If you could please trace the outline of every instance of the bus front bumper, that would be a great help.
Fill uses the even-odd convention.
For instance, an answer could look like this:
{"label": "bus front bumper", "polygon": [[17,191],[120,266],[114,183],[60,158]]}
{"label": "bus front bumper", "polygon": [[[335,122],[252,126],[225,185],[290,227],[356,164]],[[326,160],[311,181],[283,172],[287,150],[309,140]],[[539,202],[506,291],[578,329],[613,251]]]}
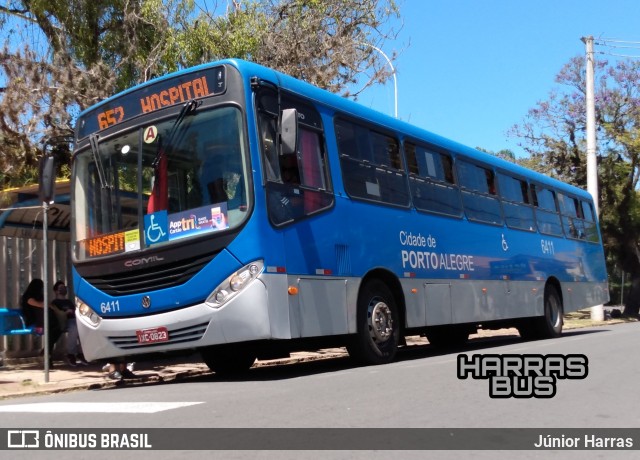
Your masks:
{"label": "bus front bumper", "polygon": [[197,348],[213,345],[265,339],[271,338],[266,286],[261,279],[256,279],[237,296],[220,308],[213,308],[204,303],[167,312],[136,317],[111,319],[104,316],[96,328],[86,318],[79,316],[77,322],[84,357],[89,361],[128,356]]}

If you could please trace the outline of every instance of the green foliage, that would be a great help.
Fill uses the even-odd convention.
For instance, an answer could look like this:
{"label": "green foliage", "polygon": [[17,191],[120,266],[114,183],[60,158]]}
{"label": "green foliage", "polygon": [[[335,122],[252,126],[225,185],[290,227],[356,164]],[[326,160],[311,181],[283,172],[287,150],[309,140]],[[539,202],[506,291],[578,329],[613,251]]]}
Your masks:
{"label": "green foliage", "polygon": [[258,3],[249,2],[232,10],[221,16],[216,16],[207,11],[201,11],[193,22],[176,31],[171,61],[175,62],[176,66],[187,67],[208,62],[222,58],[238,58],[251,60],[259,47],[262,35],[266,34],[268,25],[266,16]]}
{"label": "green foliage", "polygon": [[[37,159],[41,154],[38,144],[42,138],[59,138],[73,134],[73,122],[79,111],[117,92],[166,73],[220,58],[237,57],[264,64],[334,91],[342,91],[360,75],[366,75],[364,88],[376,82],[382,83],[391,76],[381,57],[371,46],[381,46],[393,33],[384,25],[390,16],[399,16],[394,0],[260,0],[240,2],[215,3],[214,10],[207,10],[208,2],[184,0],[9,0],[0,4],[0,31],[5,39],[0,55],[0,71],[6,86],[0,97],[0,187],[25,184],[37,176]],[[59,147],[63,174],[67,171],[71,145],[67,143]]]}
{"label": "green foliage", "polygon": [[475,147],[477,148],[475,149],[503,159],[514,163],[516,162],[516,158],[514,152],[509,149],[503,149],[501,150],[496,152],[479,147]]}
{"label": "green foliage", "polygon": [[[640,62],[621,61],[611,64],[601,60],[597,65],[596,76],[599,83],[595,94],[598,144],[599,215],[602,235],[610,270],[617,266],[637,279],[640,287],[640,197],[638,193],[638,181],[640,177]],[[527,166],[581,187],[586,187],[586,174],[585,105],[584,58],[576,57],[563,67],[556,80],[561,86],[550,94],[548,100],[539,102],[528,114],[523,123],[513,126],[511,133],[523,140],[521,146],[531,155],[525,162]],[[640,289],[637,300],[640,305]]]}

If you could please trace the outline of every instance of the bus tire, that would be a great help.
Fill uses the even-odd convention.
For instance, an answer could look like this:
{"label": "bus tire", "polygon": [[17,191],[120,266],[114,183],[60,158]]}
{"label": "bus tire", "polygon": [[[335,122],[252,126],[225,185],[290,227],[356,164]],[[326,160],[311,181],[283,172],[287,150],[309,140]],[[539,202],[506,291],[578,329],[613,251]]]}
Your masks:
{"label": "bus tire", "polygon": [[365,283],[358,296],[357,313],[357,332],[348,345],[347,349],[351,357],[362,364],[369,365],[385,364],[393,361],[396,355],[400,337],[400,326],[398,310],[394,296],[386,284],[376,278]]}
{"label": "bus tire", "polygon": [[539,327],[542,338],[555,338],[561,336],[563,325],[563,308],[560,296],[553,285],[547,285],[545,289],[544,300],[544,316],[540,320]]}
{"label": "bus tire", "polygon": [[210,370],[220,375],[233,375],[240,374],[249,370],[256,360],[256,353],[249,347],[240,343],[236,344],[211,346],[200,349],[201,357]]}
{"label": "bus tire", "polygon": [[546,286],[544,296],[544,315],[526,320],[518,326],[519,333],[524,340],[532,340],[550,338],[555,338],[561,336],[563,325],[563,308],[561,300],[557,290],[554,286],[550,284]]}

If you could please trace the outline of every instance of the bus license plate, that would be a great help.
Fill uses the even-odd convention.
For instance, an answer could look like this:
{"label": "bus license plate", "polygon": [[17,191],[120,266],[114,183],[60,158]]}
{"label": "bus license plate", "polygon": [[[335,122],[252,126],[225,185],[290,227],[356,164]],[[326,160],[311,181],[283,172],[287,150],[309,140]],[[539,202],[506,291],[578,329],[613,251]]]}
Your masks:
{"label": "bus license plate", "polygon": [[168,341],[169,339],[168,331],[166,327],[156,327],[158,328],[153,328],[141,330],[136,331],[138,343],[143,344],[163,342]]}

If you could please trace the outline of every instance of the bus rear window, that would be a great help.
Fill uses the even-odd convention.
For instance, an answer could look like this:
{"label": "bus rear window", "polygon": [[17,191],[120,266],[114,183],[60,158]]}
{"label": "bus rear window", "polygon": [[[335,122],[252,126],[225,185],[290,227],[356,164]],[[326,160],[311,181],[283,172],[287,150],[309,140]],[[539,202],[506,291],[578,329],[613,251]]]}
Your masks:
{"label": "bus rear window", "polygon": [[599,238],[594,220],[594,217],[590,203],[581,200],[575,197],[572,197],[562,193],[558,193],[558,199],[560,206],[562,217],[562,221],[565,234],[568,238],[579,239],[585,239],[592,242],[599,242]]}
{"label": "bus rear window", "polygon": [[585,234],[587,241],[598,243],[600,240],[596,222],[596,220],[592,205],[590,202],[584,201],[580,201],[584,217],[584,224]]}

